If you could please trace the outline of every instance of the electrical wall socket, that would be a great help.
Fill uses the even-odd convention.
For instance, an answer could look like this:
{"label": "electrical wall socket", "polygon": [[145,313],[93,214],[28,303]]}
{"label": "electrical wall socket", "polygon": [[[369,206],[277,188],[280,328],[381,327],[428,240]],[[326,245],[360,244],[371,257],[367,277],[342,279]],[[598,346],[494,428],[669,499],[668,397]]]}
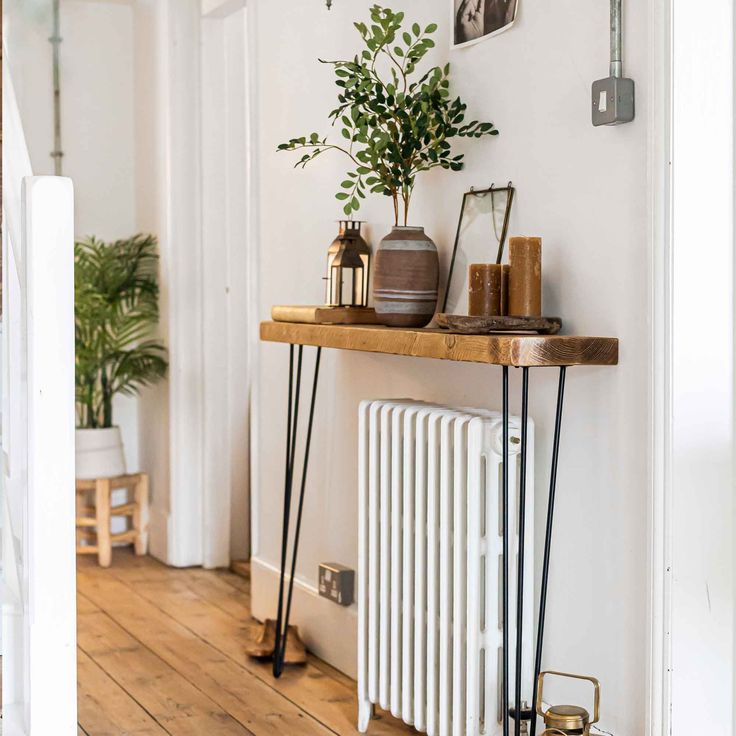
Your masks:
{"label": "electrical wall socket", "polygon": [[615,125],[631,122],[635,116],[635,85],[632,79],[620,77],[610,77],[593,82],[592,87],[592,120],[594,126]]}
{"label": "electrical wall socket", "polygon": [[319,595],[343,606],[348,606],[353,603],[354,595],[354,583],[355,575],[354,570],[338,563],[320,563],[319,568]]}

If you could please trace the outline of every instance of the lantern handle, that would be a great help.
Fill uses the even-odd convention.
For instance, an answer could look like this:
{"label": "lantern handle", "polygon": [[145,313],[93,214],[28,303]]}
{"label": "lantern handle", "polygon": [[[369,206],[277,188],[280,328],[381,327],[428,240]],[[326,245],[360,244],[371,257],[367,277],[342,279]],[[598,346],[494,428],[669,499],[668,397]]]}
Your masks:
{"label": "lantern handle", "polygon": [[589,676],[578,675],[556,671],[544,671],[539,674],[537,688],[537,703],[536,710],[537,714],[543,718],[545,714],[542,709],[543,680],[546,675],[550,675],[560,677],[587,681],[593,684],[594,688],[594,710],[593,719],[589,722],[589,726],[597,723],[599,719],[600,701],[600,683],[596,678]]}

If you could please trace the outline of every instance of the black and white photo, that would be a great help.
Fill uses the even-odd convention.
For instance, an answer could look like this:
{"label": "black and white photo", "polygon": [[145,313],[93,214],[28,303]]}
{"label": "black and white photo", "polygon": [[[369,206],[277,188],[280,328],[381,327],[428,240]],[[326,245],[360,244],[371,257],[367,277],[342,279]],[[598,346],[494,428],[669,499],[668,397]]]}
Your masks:
{"label": "black and white photo", "polygon": [[479,42],[510,28],[516,19],[518,4],[518,0],[451,0],[453,12],[453,46],[457,48]]}

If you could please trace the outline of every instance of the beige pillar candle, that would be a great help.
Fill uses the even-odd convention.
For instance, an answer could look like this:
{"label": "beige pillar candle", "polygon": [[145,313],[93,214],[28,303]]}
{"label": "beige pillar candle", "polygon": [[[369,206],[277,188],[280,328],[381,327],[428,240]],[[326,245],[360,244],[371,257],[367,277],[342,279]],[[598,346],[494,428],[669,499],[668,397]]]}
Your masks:
{"label": "beige pillar candle", "polygon": [[503,274],[503,267],[496,264],[471,264],[469,268],[469,281],[468,312],[469,316],[497,316],[502,314]]}
{"label": "beige pillar candle", "polygon": [[508,314],[512,316],[541,316],[542,298],[541,246],[542,242],[541,238],[535,237],[512,237],[509,242],[509,261],[510,261]]}

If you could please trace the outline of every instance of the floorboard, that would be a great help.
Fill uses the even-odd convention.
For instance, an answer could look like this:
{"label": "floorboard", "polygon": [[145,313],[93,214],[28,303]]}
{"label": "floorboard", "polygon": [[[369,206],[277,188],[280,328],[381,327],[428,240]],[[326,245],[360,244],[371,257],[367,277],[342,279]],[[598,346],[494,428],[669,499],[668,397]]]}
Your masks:
{"label": "floorboard", "polygon": [[87,655],[80,650],[78,656],[78,718],[80,724],[84,724],[83,732],[97,736],[113,736],[126,733],[130,736],[160,736],[167,733],[142,706]]}
{"label": "floorboard", "polygon": [[[148,557],[138,558],[124,550],[115,550],[112,568],[100,569],[92,558],[82,557],[78,561],[79,733],[89,736],[157,736],[164,733],[174,736],[234,735],[247,736],[322,736],[356,734],[357,706],[355,682],[312,656],[306,666],[288,668],[278,681],[272,677],[269,663],[253,661],[243,653],[246,642],[258,624],[250,616],[250,580],[228,570],[171,569]],[[383,713],[370,724],[369,736],[417,733],[389,715]]]}

